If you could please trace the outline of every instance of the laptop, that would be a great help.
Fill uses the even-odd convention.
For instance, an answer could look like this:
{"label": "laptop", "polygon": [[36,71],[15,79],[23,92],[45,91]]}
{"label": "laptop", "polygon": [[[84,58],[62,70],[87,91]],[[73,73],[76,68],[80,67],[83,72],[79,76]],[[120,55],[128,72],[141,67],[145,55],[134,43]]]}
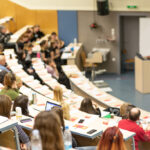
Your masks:
{"label": "laptop", "polygon": [[54,107],[56,106],[61,108],[61,105],[48,101],[46,102],[45,111],[49,111]]}

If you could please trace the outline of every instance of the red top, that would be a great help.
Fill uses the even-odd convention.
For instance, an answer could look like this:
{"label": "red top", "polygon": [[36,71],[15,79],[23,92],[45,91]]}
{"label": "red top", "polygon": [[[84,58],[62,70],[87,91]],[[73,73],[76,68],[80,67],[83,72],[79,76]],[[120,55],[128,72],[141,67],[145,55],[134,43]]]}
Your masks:
{"label": "red top", "polygon": [[142,129],[139,125],[138,126],[136,122],[130,120],[124,119],[120,121],[118,125],[119,128],[123,129],[136,133],[135,137],[134,135],[135,145],[135,149],[138,150],[139,150],[138,146],[138,142],[141,141],[149,141],[150,140],[146,135],[144,129],[143,131],[143,127]]}

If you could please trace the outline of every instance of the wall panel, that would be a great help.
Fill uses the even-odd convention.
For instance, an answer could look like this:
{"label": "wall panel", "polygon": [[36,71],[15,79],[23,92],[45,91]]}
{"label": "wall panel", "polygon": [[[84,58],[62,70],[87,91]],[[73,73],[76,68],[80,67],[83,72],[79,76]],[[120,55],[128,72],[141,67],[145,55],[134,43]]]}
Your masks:
{"label": "wall panel", "polygon": [[58,32],[57,25],[58,27],[57,18],[57,11],[47,10],[31,10],[23,7],[14,3],[9,1],[10,0],[0,0],[0,18],[7,16],[12,16],[14,18],[14,22],[12,21],[9,26],[8,26],[12,33],[26,25],[30,25],[39,24],[44,32],[47,33],[51,33],[53,31]]}
{"label": "wall panel", "polygon": [[59,24],[58,25],[59,35],[60,39],[64,40],[66,45],[67,45],[75,40],[74,39],[74,38],[78,38],[78,31],[77,16],[77,12],[75,11],[58,11],[58,20]]}

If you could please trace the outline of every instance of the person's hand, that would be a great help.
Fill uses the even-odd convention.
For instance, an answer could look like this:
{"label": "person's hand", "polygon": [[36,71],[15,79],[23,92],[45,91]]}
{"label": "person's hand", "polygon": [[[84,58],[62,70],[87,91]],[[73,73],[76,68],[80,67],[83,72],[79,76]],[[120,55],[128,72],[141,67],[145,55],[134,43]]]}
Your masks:
{"label": "person's hand", "polygon": [[30,73],[33,73],[33,70],[29,68],[29,69],[26,70]]}
{"label": "person's hand", "polygon": [[20,144],[21,150],[27,150],[27,148],[25,144]]}

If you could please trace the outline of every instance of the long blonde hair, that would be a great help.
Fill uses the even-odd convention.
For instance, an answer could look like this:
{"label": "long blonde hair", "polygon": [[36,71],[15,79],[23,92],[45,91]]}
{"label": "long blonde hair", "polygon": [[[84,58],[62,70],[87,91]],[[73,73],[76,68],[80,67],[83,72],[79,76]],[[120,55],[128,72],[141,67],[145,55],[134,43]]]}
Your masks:
{"label": "long blonde hair", "polygon": [[60,86],[56,86],[54,89],[54,98],[53,99],[61,104],[63,111],[63,115],[64,119],[69,120],[70,120],[70,108],[68,104],[64,102],[63,97],[63,91],[61,87]]}
{"label": "long blonde hair", "polygon": [[40,113],[39,113],[35,119],[34,129],[38,129],[39,130],[42,141],[42,144],[43,150],[64,150],[64,146],[63,139],[62,135],[61,126],[60,120],[57,114],[49,111],[45,111]]}
{"label": "long blonde hair", "polygon": [[61,87],[60,86],[56,86],[54,89],[54,98],[53,99],[58,102],[62,103],[63,101],[63,91]]}

